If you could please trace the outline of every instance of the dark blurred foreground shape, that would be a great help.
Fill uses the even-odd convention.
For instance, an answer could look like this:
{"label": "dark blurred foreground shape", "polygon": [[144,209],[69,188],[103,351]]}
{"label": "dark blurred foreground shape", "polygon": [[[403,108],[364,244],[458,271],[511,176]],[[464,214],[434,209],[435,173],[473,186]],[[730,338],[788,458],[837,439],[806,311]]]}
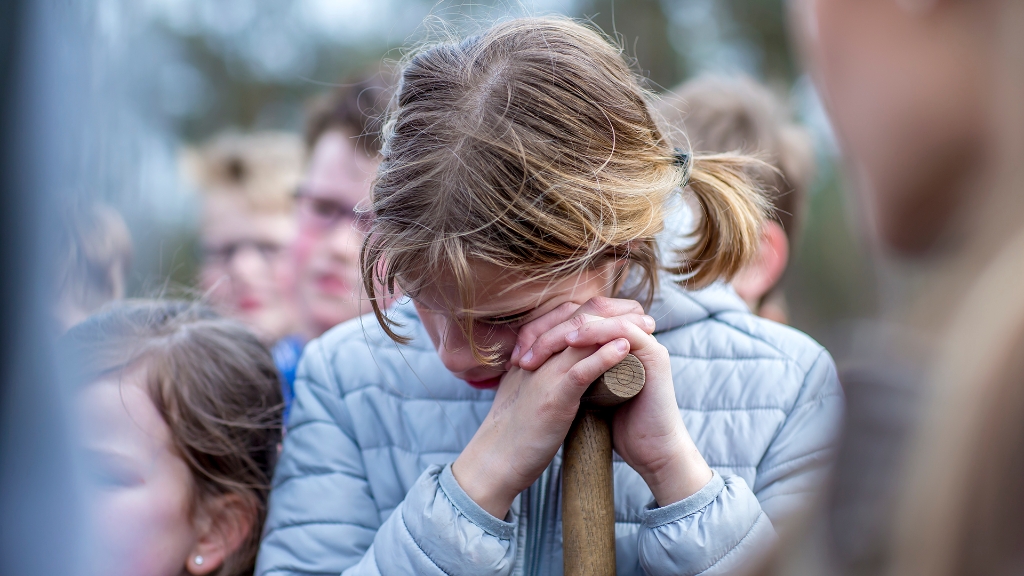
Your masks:
{"label": "dark blurred foreground shape", "polygon": [[67,432],[68,420],[64,398],[59,388],[50,346],[49,303],[47,257],[52,254],[56,207],[66,152],[74,147],[78,108],[73,96],[82,92],[84,43],[77,10],[64,3],[0,1],[0,233],[0,348],[2,356],[0,387],[0,568],[4,574],[24,576],[71,575],[81,573],[84,564],[78,479]]}
{"label": "dark blurred foreground shape", "polygon": [[1024,134],[1024,4],[1016,0],[790,0],[795,25],[843,146],[848,172],[864,212],[863,219],[884,258],[880,271],[884,316],[858,336],[859,362],[841,375],[849,399],[846,432],[830,494],[802,534],[790,535],[767,574],[897,575],[902,576],[1004,575],[1024,573]]}

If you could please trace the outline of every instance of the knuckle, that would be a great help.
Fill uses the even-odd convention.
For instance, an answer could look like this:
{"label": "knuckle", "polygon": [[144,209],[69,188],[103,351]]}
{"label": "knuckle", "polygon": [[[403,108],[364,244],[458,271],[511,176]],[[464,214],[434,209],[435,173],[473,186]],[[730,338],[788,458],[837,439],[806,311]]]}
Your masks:
{"label": "knuckle", "polygon": [[566,375],[567,381],[574,386],[585,386],[591,383],[587,381],[587,377],[582,368],[577,364],[568,371]]}
{"label": "knuckle", "polygon": [[590,302],[592,310],[599,316],[605,317],[614,314],[614,300],[610,298],[602,296],[598,296],[591,299]]}
{"label": "knuckle", "polygon": [[578,329],[584,326],[587,322],[587,314],[580,313],[570,318],[569,322],[570,326]]}
{"label": "knuckle", "polygon": [[547,349],[553,345],[554,337],[550,333],[546,333],[536,338],[533,344],[532,348],[534,349],[535,355],[539,351],[543,349]]}
{"label": "knuckle", "polygon": [[559,318],[569,317],[579,309],[579,306],[572,302],[565,302],[556,307],[553,312],[555,312]]}

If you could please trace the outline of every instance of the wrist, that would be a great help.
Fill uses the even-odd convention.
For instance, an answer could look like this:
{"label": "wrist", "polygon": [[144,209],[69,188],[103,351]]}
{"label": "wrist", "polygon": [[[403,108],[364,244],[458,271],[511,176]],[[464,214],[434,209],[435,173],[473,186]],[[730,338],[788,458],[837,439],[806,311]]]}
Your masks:
{"label": "wrist", "polygon": [[649,487],[659,507],[663,507],[680,501],[700,491],[713,478],[713,473],[701,454],[690,441],[689,446],[683,447],[675,451],[661,462],[641,472],[641,476]]}
{"label": "wrist", "polygon": [[467,447],[451,466],[452,474],[462,489],[477,505],[496,518],[501,519],[505,518],[518,491],[506,486],[502,479],[506,477],[497,462],[492,458],[478,456]]}

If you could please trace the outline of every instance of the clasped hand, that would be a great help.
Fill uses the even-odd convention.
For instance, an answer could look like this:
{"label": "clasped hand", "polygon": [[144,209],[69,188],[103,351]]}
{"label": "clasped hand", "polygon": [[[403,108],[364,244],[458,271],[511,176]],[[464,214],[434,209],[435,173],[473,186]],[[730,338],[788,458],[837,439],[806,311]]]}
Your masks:
{"label": "clasped hand", "polygon": [[700,490],[712,477],[711,471],[691,440],[678,410],[668,351],[654,338],[655,322],[636,301],[599,297],[580,305],[567,302],[522,327],[488,416],[453,465],[453,474],[466,493],[490,514],[503,519],[515,497],[535,481],[555,456],[577,413],[583,393],[593,381],[632,352],[645,367],[646,385],[636,397],[616,410],[613,420],[614,450],[645,479],[660,506],[676,502]]}

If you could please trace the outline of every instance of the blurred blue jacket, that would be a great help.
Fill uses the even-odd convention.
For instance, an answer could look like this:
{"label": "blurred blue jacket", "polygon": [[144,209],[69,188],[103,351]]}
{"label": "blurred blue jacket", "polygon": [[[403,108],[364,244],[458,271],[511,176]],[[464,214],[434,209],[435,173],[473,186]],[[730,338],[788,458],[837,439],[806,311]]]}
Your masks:
{"label": "blurred blue jacket", "polygon": [[[454,480],[449,467],[469,441],[488,412],[495,392],[475,390],[452,376],[441,363],[410,302],[391,310],[413,340],[407,345],[397,345],[367,316],[342,324],[308,345],[300,364],[289,428],[276,474],[256,572],[261,576],[296,574],[394,575],[561,574],[560,453],[533,486],[519,495],[506,519],[495,518],[476,505]],[[695,443],[715,473],[707,487],[682,501],[658,509],[643,479],[616,456],[614,462],[617,574],[727,574],[775,542],[775,526],[809,503],[828,472],[841,424],[844,401],[832,359],[822,347],[796,330],[752,316],[734,292],[720,286],[698,292],[684,291],[664,281],[649,312],[658,321],[657,339],[670,351],[680,412]]]}

